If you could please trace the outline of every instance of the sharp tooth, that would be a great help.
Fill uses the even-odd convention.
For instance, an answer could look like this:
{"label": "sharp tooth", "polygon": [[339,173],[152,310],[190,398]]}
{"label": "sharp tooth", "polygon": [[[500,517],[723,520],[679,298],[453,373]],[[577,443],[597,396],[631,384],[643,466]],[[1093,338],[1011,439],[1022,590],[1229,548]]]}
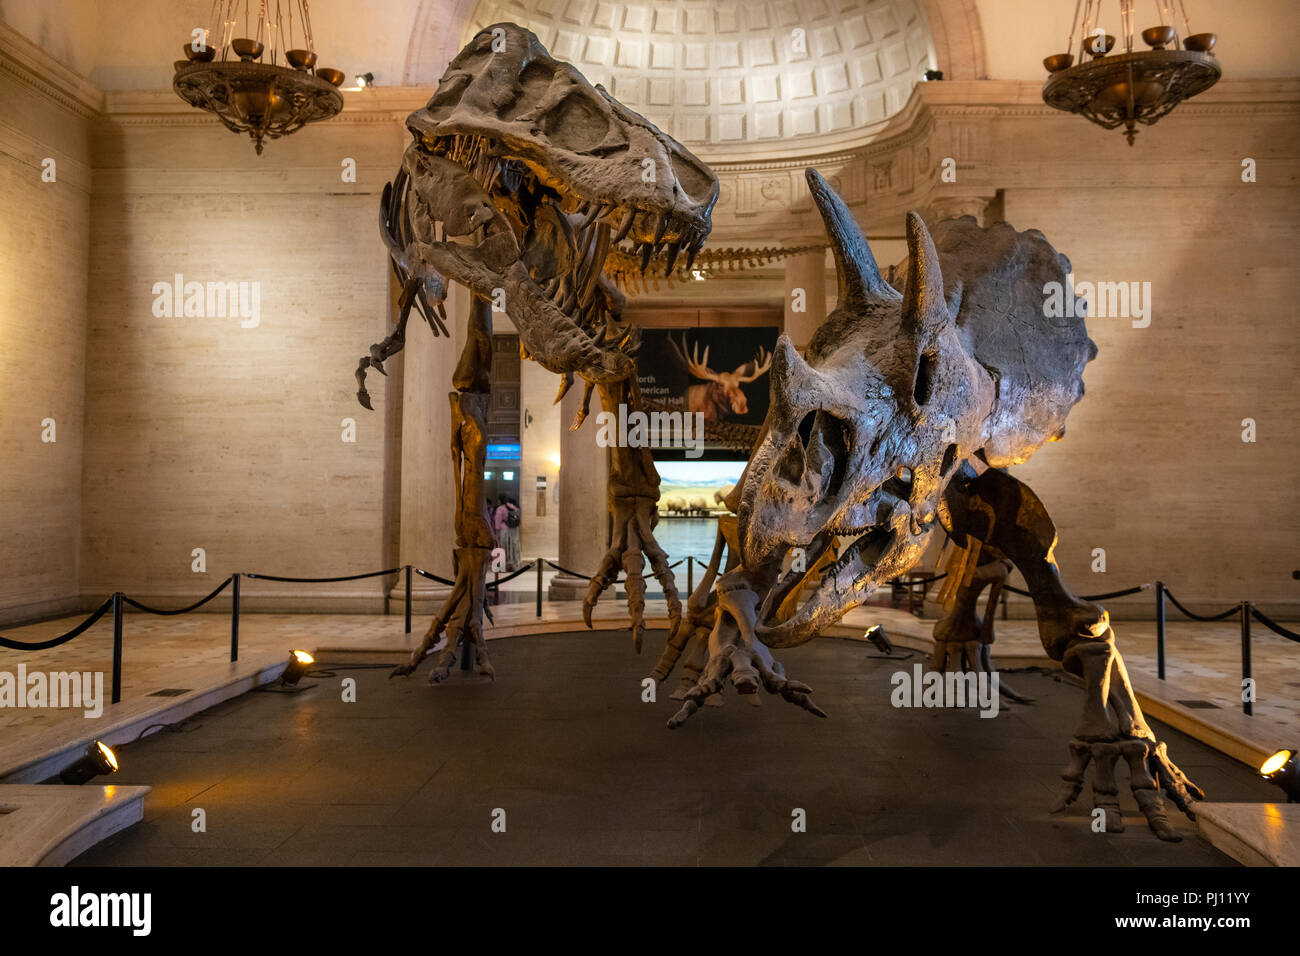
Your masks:
{"label": "sharp tooth", "polygon": [[674,242],[669,245],[668,250],[667,263],[665,269],[666,273],[672,273],[674,265],[680,251],[681,246],[681,242]]}
{"label": "sharp tooth", "polygon": [[613,239],[614,243],[619,243],[627,236],[636,218],[637,213],[634,208],[630,208],[626,212],[618,232]]}
{"label": "sharp tooth", "polygon": [[604,260],[609,250],[609,227],[604,223],[600,223],[592,230],[595,240],[590,254],[589,269],[585,278],[581,299],[585,307],[591,300],[596,289]]}
{"label": "sharp tooth", "polygon": [[653,243],[656,247],[660,244],[665,234],[669,221],[669,216],[667,212],[662,212],[659,216],[656,226]]}
{"label": "sharp tooth", "polygon": [[584,229],[588,228],[601,212],[601,206],[598,204],[589,204],[583,208],[584,218],[579,228]]}
{"label": "sharp tooth", "polygon": [[649,243],[642,243],[640,250],[640,270],[643,276],[650,264],[653,253],[653,246]]}
{"label": "sharp tooth", "polygon": [[692,244],[689,248],[685,267],[687,271],[691,270],[700,248],[700,246]]}

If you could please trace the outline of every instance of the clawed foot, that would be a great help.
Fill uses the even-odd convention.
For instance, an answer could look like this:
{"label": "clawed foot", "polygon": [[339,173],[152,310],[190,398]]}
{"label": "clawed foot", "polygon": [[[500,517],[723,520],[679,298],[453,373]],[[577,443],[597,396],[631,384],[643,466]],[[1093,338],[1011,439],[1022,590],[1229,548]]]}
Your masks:
{"label": "clawed foot", "polygon": [[684,704],[668,722],[669,729],[680,727],[729,682],[741,695],[754,695],[761,688],[820,717],[828,716],[811,698],[812,688],[805,683],[787,678],[783,666],[772,658],[770,651],[754,635],[757,597],[745,587],[729,587],[725,577],[718,587],[718,608],[713,629],[708,639],[708,659],[698,681],[681,695]]}
{"label": "clawed foot", "polygon": [[1126,738],[1117,740],[1095,741],[1071,740],[1070,761],[1061,775],[1064,782],[1063,791],[1051,811],[1060,812],[1075,801],[1081,791],[1088,765],[1095,763],[1093,789],[1095,807],[1104,810],[1106,832],[1122,832],[1125,825],[1119,808],[1115,766],[1122,757],[1128,765],[1132,792],[1151,830],[1162,841],[1179,842],[1183,838],[1172,826],[1165,809],[1162,792],[1191,820],[1196,820],[1191,801],[1204,798],[1204,792],[1190,780],[1168,756],[1166,745],[1154,739]]}
{"label": "clawed foot", "polygon": [[1146,723],[1119,651],[1114,647],[1114,637],[1107,624],[1101,638],[1079,638],[1066,652],[1066,664],[1083,675],[1085,702],[1082,719],[1070,744],[1070,761],[1061,775],[1065,786],[1052,812],[1060,812],[1079,796],[1089,764],[1095,763],[1093,790],[1097,807],[1105,812],[1107,831],[1118,832],[1125,828],[1119,810],[1115,766],[1122,757],[1129,766],[1131,789],[1152,831],[1163,841],[1178,842],[1182,837],[1173,829],[1165,810],[1162,792],[1193,821],[1192,800],[1204,799],[1204,793],[1170,760],[1165,743],[1158,741]]}
{"label": "clawed foot", "polygon": [[639,653],[642,647],[645,628],[644,614],[646,585],[642,573],[648,556],[653,574],[662,586],[668,607],[670,632],[677,628],[681,619],[682,607],[667,556],[653,536],[654,502],[646,497],[616,499],[614,510],[617,533],[614,543],[604,556],[597,571],[592,577],[588,592],[583,601],[583,618],[588,628],[592,628],[592,612],[601,593],[616,581],[621,569],[627,594],[634,648]]}

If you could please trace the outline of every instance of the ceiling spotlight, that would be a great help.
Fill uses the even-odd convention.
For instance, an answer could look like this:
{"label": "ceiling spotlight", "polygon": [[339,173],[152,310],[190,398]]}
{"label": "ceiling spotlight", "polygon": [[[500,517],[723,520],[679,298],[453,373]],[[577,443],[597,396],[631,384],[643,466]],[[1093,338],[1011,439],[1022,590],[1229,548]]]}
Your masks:
{"label": "ceiling spotlight", "polygon": [[309,666],[314,662],[314,658],[306,652],[301,650],[292,650],[286,667],[280,678],[282,684],[289,686],[296,685],[306,672]]}
{"label": "ceiling spotlight", "polygon": [[82,757],[62,771],[59,776],[62,783],[70,785],[82,785],[97,775],[115,773],[118,768],[118,762],[113,750],[100,741],[94,741]]}
{"label": "ceiling spotlight", "polygon": [[354,79],[357,89],[365,89],[373,86],[374,80],[374,75],[371,71],[363,74],[357,74]]}
{"label": "ceiling spotlight", "polygon": [[1300,756],[1294,750],[1282,749],[1270,756],[1261,766],[1259,772],[1264,779],[1280,787],[1287,795],[1289,803],[1300,802]]}

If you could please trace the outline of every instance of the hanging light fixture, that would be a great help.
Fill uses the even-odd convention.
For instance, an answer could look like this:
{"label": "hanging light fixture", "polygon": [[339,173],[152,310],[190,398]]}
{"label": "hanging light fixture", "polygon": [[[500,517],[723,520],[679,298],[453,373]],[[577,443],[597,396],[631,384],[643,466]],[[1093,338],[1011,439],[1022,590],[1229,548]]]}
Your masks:
{"label": "hanging light fixture", "polygon": [[1119,32],[1124,52],[1113,52],[1118,39],[1103,24],[1103,0],[1077,0],[1066,51],[1046,57],[1043,62],[1050,75],[1041,91],[1045,102],[1054,108],[1081,115],[1108,130],[1123,126],[1129,144],[1133,146],[1137,124],[1152,125],[1185,100],[1209,88],[1221,77],[1220,63],[1211,51],[1218,37],[1212,33],[1191,33],[1183,0],[1177,0],[1183,29],[1181,34],[1176,30],[1174,0],[1152,0],[1160,23],[1141,31],[1140,38],[1150,49],[1135,49],[1135,0],[1119,0]]}
{"label": "hanging light fixture", "polygon": [[193,106],[215,114],[225,127],[237,133],[248,132],[259,155],[263,152],[264,141],[293,133],[308,123],[328,119],[342,111],[343,99],[337,88],[345,77],[340,70],[318,67],[307,0],[272,0],[274,13],[268,12],[268,0],[259,0],[255,18],[252,10],[253,0],[214,0],[208,26],[194,29],[191,40],[184,45],[186,60],[176,62],[173,87],[179,96]]}

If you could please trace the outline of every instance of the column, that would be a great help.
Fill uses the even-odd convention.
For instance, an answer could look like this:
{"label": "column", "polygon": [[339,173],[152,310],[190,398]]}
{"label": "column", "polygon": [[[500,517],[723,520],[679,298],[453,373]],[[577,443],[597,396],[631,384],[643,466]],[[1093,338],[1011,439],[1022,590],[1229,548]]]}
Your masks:
{"label": "column", "polygon": [[[826,251],[817,251],[791,256],[785,259],[785,282],[784,331],[797,349],[804,350],[817,328],[827,316],[826,282],[827,276]],[[799,299],[797,294],[802,289],[802,311],[794,311]]]}
{"label": "column", "polygon": [[[561,403],[561,462],[559,470],[559,565],[589,576],[596,570],[609,545],[608,529],[610,520],[607,504],[608,451],[596,443],[597,426],[596,416],[601,410],[598,394],[593,393],[589,418],[578,431],[570,431],[569,426],[580,407],[584,388],[579,378]],[[548,597],[552,600],[575,600],[585,596],[588,585],[586,580],[558,573],[549,586]]]}
{"label": "column", "polygon": [[[452,376],[463,343],[471,296],[454,283],[446,299],[447,326],[453,337],[434,337],[426,323],[414,312],[407,326],[407,341],[404,350],[401,459],[400,534],[400,564],[408,563],[448,579],[453,578],[452,564],[455,505],[454,472],[449,449],[450,425],[448,394],[453,391]],[[412,586],[414,606],[420,614],[433,613],[451,589],[416,575]],[[404,580],[399,579],[390,596],[394,602],[405,601]]]}

